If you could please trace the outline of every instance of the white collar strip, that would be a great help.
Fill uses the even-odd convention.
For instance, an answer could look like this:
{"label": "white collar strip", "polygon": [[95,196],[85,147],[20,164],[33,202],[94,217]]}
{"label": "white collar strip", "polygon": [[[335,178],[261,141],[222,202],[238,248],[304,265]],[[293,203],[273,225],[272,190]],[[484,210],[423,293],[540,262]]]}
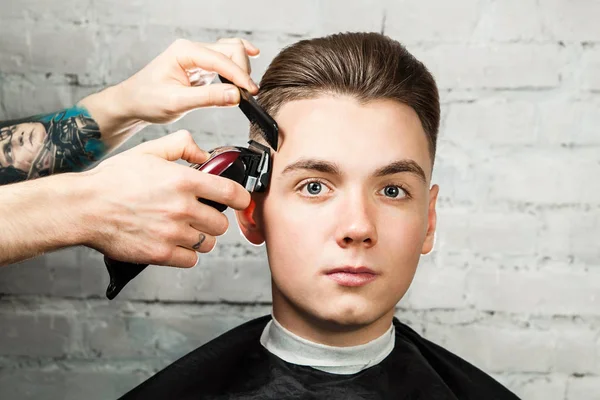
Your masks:
{"label": "white collar strip", "polygon": [[357,373],[379,363],[389,355],[394,348],[395,340],[395,330],[393,324],[382,336],[362,345],[347,347],[336,347],[312,342],[296,335],[285,328],[273,318],[266,325],[260,339],[261,344],[271,353],[287,362],[298,365],[308,366],[328,373],[346,375]]}

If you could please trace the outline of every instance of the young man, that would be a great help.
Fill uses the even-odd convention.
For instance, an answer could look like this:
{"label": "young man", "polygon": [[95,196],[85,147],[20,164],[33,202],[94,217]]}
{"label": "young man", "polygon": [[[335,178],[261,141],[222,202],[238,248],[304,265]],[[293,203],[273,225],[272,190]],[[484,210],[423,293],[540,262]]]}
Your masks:
{"label": "young man", "polygon": [[[420,256],[433,250],[438,186],[431,183],[440,113],[437,87],[429,71],[398,43],[379,34],[348,33],[300,42],[283,50],[273,61],[260,83],[259,103],[276,119],[280,127],[279,150],[273,154],[273,169],[268,193],[253,195],[253,202],[247,210],[236,213],[243,235],[255,245],[265,242],[272,276],[273,314],[240,326],[191,353],[129,393],[124,398],[235,399],[516,399],[512,393],[477,368],[427,340],[393,317],[395,306],[406,292],[414,276]],[[251,131],[251,137],[257,139],[257,132]]]}

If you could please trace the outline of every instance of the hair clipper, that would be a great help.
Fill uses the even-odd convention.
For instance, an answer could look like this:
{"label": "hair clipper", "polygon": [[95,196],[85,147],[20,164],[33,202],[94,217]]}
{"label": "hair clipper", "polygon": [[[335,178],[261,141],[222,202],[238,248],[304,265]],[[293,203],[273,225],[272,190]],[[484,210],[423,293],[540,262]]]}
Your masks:
{"label": "hair clipper", "polygon": [[[210,158],[202,164],[191,164],[190,167],[206,173],[222,176],[237,182],[250,192],[261,192],[265,191],[269,183],[271,168],[270,148],[250,139],[248,147],[230,146],[219,147],[210,151]],[[239,107],[250,121],[258,126],[266,142],[276,151],[278,147],[278,126],[274,120],[256,101],[245,89],[240,88],[240,100]],[[114,260],[105,256],[104,261],[111,279],[106,291],[106,297],[111,300],[115,298],[125,285],[133,279],[149,265],[147,264],[138,264]],[[199,85],[208,84],[214,79],[216,73],[199,70],[188,71],[191,85]],[[198,200],[222,212],[226,210],[227,206],[210,200],[198,198]],[[233,84],[228,79],[218,76],[223,83]]]}

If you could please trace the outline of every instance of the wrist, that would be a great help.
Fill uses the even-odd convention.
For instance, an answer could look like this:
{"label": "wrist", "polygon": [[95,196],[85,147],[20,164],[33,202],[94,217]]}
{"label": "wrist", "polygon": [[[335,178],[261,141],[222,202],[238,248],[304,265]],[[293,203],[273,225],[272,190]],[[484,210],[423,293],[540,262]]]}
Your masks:
{"label": "wrist", "polygon": [[130,126],[144,122],[136,115],[136,111],[131,106],[132,103],[131,94],[124,81],[118,84],[107,88],[99,93],[102,97],[102,101],[109,105],[108,109],[112,118],[116,121],[119,121],[121,125],[123,125],[124,129],[129,129]]}
{"label": "wrist", "polygon": [[[149,124],[136,117],[134,110],[130,106],[131,102],[129,99],[127,88],[121,83],[107,88],[84,98],[78,104],[86,109],[99,126],[103,140],[111,147],[111,143],[118,137],[127,136],[127,137]],[[120,138],[116,141],[120,143],[124,139]]]}
{"label": "wrist", "polygon": [[65,230],[65,240],[68,245],[88,245],[95,242],[97,238],[98,224],[94,201],[97,196],[97,190],[89,176],[89,171],[75,173],[67,173],[56,176],[62,180],[61,186],[67,189],[62,192],[59,201],[69,206],[64,208],[67,215],[62,216],[65,220],[69,221]]}

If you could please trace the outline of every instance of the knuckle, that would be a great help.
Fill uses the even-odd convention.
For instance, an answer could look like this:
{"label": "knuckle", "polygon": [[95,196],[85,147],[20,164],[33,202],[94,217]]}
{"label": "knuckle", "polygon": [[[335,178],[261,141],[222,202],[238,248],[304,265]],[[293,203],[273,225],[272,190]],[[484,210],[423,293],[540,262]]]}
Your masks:
{"label": "knuckle", "polygon": [[242,40],[238,38],[234,38],[236,39],[233,39],[231,44],[238,50],[244,51],[246,49]]}
{"label": "knuckle", "polygon": [[227,43],[238,42],[242,42],[242,39],[238,37],[224,37],[218,39],[217,42],[223,43],[223,42]]}
{"label": "knuckle", "polygon": [[176,95],[178,94],[173,93],[166,96],[163,105],[165,113],[169,115],[177,114],[179,111],[181,103],[180,97]]}
{"label": "knuckle", "polygon": [[182,38],[178,38],[173,42],[172,46],[175,48],[181,48],[186,46],[191,42],[187,39]]}
{"label": "knuckle", "polygon": [[[188,180],[187,180],[184,176],[175,174],[171,176],[171,180],[170,185],[171,186],[177,191],[181,192],[182,191],[186,191],[189,186]],[[182,204],[180,203],[176,203],[174,207],[176,210],[181,208]]]}
{"label": "knuckle", "polygon": [[177,136],[177,137],[182,143],[182,144],[186,145],[192,142],[193,142],[193,137],[191,133],[189,131],[185,130],[180,130],[176,132]]}
{"label": "knuckle", "polygon": [[163,265],[167,263],[171,260],[173,253],[173,249],[169,246],[164,245],[157,247],[151,260],[152,264]]}
{"label": "knuckle", "polygon": [[182,129],[180,131],[179,129],[176,133],[180,138],[186,141],[187,141],[191,140],[192,136],[192,135],[188,130]]}
{"label": "knuckle", "polygon": [[176,211],[177,215],[178,215],[186,219],[193,215],[194,211],[194,207],[190,201],[182,201],[181,203],[177,205]]}
{"label": "knuckle", "polygon": [[162,228],[161,236],[165,239],[163,240],[165,240],[169,242],[174,242],[178,239],[179,235],[179,231],[178,230],[175,226],[171,225],[167,225]]}
{"label": "knuckle", "polygon": [[235,200],[236,200],[238,193],[238,191],[235,183],[231,181],[227,181],[223,183],[222,192],[222,196],[224,201],[229,204]]}
{"label": "knuckle", "polygon": [[221,64],[222,63],[226,64],[231,62],[231,60],[227,55],[217,51],[216,56],[219,60]]}
{"label": "knuckle", "polygon": [[188,199],[184,199],[182,198],[174,203],[173,208],[171,213],[171,217],[176,220],[186,220],[190,219],[190,217],[194,215],[195,210],[194,209],[194,203]]}

